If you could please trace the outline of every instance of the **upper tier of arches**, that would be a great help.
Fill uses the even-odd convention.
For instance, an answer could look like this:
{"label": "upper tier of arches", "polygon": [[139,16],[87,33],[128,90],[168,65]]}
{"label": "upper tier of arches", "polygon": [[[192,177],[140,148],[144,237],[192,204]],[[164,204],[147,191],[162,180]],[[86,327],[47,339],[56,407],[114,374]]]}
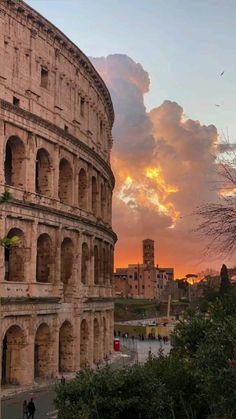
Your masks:
{"label": "upper tier of arches", "polygon": [[95,217],[100,219],[106,223],[111,223],[111,208],[112,192],[109,180],[95,167],[81,159],[62,149],[56,152],[53,148],[48,146],[47,142],[37,147],[31,155],[34,162],[27,158],[28,150],[29,145],[17,135],[12,135],[6,139],[4,157],[4,182],[7,187],[14,187],[35,195],[39,195],[58,200],[64,205],[76,207],[81,210],[89,212]]}
{"label": "upper tier of arches", "polygon": [[[78,47],[71,42],[67,37],[54,26],[26,4],[22,2],[19,13],[16,3],[3,0],[1,6],[5,12],[2,16],[2,25],[3,29],[1,33],[4,40],[0,47],[0,54],[2,58],[1,75],[4,80],[3,97],[15,106],[25,110],[30,111],[70,133],[81,140],[95,150],[108,162],[112,145],[112,136],[111,131],[114,119],[114,110],[109,92],[104,82],[89,60]],[[19,44],[19,33],[21,40]]]}

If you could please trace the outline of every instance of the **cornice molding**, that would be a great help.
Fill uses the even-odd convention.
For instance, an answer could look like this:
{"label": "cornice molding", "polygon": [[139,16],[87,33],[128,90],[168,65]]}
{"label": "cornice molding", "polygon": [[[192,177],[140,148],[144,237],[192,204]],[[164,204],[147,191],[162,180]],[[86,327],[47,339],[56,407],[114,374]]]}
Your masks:
{"label": "cornice molding", "polygon": [[117,240],[117,236],[113,230],[112,229],[98,223],[99,222],[92,221],[85,217],[81,216],[74,215],[73,213],[61,211],[51,207],[46,207],[42,205],[29,202],[25,202],[18,200],[15,199],[10,201],[11,206],[14,205],[32,210],[33,209],[39,210],[43,212],[48,213],[74,221],[81,222],[84,226],[88,226],[100,231],[106,234],[111,237],[114,241],[114,244]]}

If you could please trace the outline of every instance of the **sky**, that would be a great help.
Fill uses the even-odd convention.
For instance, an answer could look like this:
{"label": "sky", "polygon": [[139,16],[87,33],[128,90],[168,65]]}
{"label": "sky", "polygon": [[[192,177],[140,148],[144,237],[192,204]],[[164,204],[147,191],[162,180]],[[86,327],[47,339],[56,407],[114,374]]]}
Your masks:
{"label": "sky", "polygon": [[29,4],[59,28],[88,56],[93,57],[93,63],[104,79],[112,95],[116,116],[114,131],[114,148],[112,162],[117,184],[114,195],[113,214],[113,226],[119,237],[116,253],[116,266],[124,266],[128,263],[141,262],[141,240],[148,236],[156,241],[156,262],[162,265],[175,266],[178,277],[190,272],[197,272],[210,265],[218,268],[221,261],[207,259],[204,254],[204,240],[193,234],[194,222],[190,215],[199,204],[217,200],[218,196],[213,187],[215,172],[215,146],[223,132],[228,133],[231,142],[236,142],[236,86],[234,79],[236,72],[236,27],[235,23],[236,5],[235,0],[168,0],[59,0],[28,0]]}

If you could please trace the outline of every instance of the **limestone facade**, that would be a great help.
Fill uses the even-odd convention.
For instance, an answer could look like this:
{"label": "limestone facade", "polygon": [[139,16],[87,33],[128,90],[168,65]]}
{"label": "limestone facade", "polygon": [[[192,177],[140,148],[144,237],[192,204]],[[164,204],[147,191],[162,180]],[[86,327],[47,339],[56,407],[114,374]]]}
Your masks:
{"label": "limestone facade", "polygon": [[9,189],[13,199],[0,205],[0,237],[20,237],[17,246],[0,247],[1,335],[1,370],[2,384],[31,384],[36,377],[46,378],[56,377],[61,373],[77,371],[83,366],[95,364],[109,356],[113,348],[113,259],[116,236],[111,227],[112,193],[114,186],[114,178],[110,165],[110,153],[112,145],[113,106],[106,86],[86,56],[63,34],[49,22],[21,0],[1,0],[0,8],[0,194]]}

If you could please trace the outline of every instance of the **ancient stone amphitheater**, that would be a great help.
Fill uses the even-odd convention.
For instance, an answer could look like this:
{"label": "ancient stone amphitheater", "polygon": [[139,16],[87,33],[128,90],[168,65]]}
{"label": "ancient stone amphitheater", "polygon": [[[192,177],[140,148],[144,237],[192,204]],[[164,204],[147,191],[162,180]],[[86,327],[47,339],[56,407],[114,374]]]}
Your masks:
{"label": "ancient stone amphitheater", "polygon": [[[111,129],[114,117],[112,102],[106,86],[86,56],[62,33],[43,17],[21,0],[0,0],[0,11],[0,192],[9,191],[13,199],[1,204],[0,238],[4,238],[5,247],[1,245],[1,330],[2,384],[31,384],[36,377],[47,378],[56,377],[61,373],[78,371],[82,366],[96,364],[108,356],[112,352],[113,329],[113,306],[112,295],[113,253],[116,237],[111,227],[112,192],[114,185],[114,177],[110,167],[110,153],[112,145]],[[15,236],[19,238],[18,245],[8,247],[7,240]]]}

